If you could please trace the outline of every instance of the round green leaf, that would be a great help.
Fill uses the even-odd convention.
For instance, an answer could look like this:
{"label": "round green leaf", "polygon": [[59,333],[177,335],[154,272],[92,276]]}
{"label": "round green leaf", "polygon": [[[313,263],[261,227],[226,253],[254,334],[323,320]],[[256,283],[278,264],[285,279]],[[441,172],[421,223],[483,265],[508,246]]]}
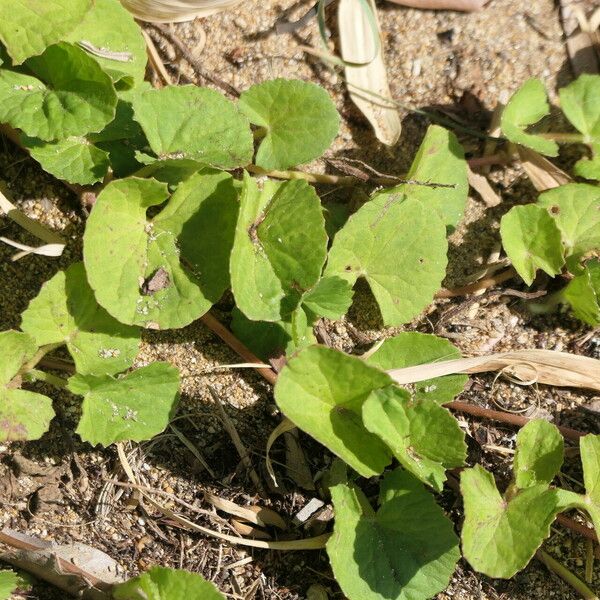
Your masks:
{"label": "round green leaf", "polygon": [[600,143],[600,103],[598,99],[600,95],[600,75],[582,74],[575,81],[559,90],[560,104],[565,115],[577,130],[584,135],[584,143]]}
{"label": "round green leaf", "polygon": [[147,572],[124,583],[116,585],[113,590],[113,597],[117,600],[176,600],[194,599],[203,600],[224,600],[224,596],[219,593],[214,585],[197,574],[181,570],[176,570],[160,567],[154,567]]}
{"label": "round green leaf", "polygon": [[384,441],[393,454],[403,466],[421,481],[431,486],[436,492],[441,492],[446,478],[445,472],[447,468],[463,466],[466,456],[466,445],[463,433],[456,420],[448,411],[432,400],[428,399],[412,399],[407,391],[393,385],[385,388],[373,390],[362,406],[362,417],[365,427]]}
{"label": "round green leaf", "polygon": [[157,362],[116,379],[109,376],[75,375],[69,379],[68,389],[75,394],[83,395],[82,416],[76,431],[83,440],[93,445],[99,444],[105,447],[120,441],[141,441],[149,439],[163,431],[167,426],[174,413],[178,401],[179,373],[175,367],[163,362]]}
{"label": "round green leaf", "polygon": [[355,487],[339,484],[331,488],[335,517],[334,533],[327,545],[327,551],[336,580],[349,600],[422,600],[433,596],[447,587],[460,555],[457,539],[451,522],[420,483],[407,473],[397,470],[387,476],[382,484],[381,507],[375,513],[363,493]]}
{"label": "round green leaf", "polygon": [[[110,76],[115,83],[121,81],[125,78],[131,78],[132,82],[140,82],[144,80],[147,58],[146,44],[140,27],[136,23],[130,12],[123,7],[119,0],[95,0],[92,9],[88,12],[83,20],[64,40],[75,44],[82,43],[86,45],[91,44],[91,50],[87,50]],[[122,53],[115,55],[111,58],[111,53]],[[114,56],[119,56],[120,60],[115,60]]]}
{"label": "round green leaf", "polygon": [[[433,335],[411,332],[404,332],[385,340],[377,350],[367,358],[366,362],[383,370],[388,370],[408,367],[438,361],[452,360],[461,357],[460,351],[447,340]],[[440,404],[452,401],[463,389],[468,379],[468,375],[455,374],[414,383],[412,387],[415,399],[431,399]]]}
{"label": "round green leaf", "polygon": [[381,473],[390,460],[389,452],[382,442],[365,428],[361,419],[362,405],[372,390],[387,386],[392,380],[385,373],[367,365],[360,359],[326,347],[311,346],[290,359],[279,375],[275,390],[275,399],[282,412],[299,427],[323,444],[363,476],[369,477]]}
{"label": "round green leaf", "polygon": [[239,102],[240,109],[254,124],[264,128],[266,133],[260,144],[256,157],[256,165],[268,170],[283,169],[307,162],[320,156],[330,145],[338,133],[340,119],[334,104],[325,90],[315,84],[298,80],[276,79],[255,85],[241,95]]}
{"label": "round green leaf", "polygon": [[574,277],[564,289],[561,294],[563,299],[570,304],[574,314],[577,318],[594,327],[600,325],[600,261],[595,259],[589,261],[586,265],[582,273]]}
{"label": "round green leaf", "polygon": [[544,208],[534,205],[514,206],[501,220],[500,232],[504,248],[514,267],[527,285],[531,285],[535,277],[538,267],[552,277],[559,274],[564,264],[564,250],[561,239],[561,233],[553,218]]}
{"label": "round green leaf", "polygon": [[558,156],[558,144],[554,141],[545,139],[537,135],[526,133],[525,128],[536,123],[550,112],[545,87],[540,79],[528,79],[510,99],[502,113],[501,120],[501,130],[510,141],[527,147],[547,156]]}
{"label": "round green leaf", "polygon": [[25,333],[14,331],[4,331],[0,333],[0,342],[2,350],[0,354],[0,385],[6,385],[15,377],[22,366],[33,357],[38,347],[33,339]]}
{"label": "round green leaf", "polygon": [[446,228],[441,219],[418,199],[405,199],[401,196],[390,196],[376,195],[372,200],[363,205],[337,234],[333,242],[325,272],[326,276],[336,275],[354,284],[358,277],[365,277],[378,303],[384,323],[388,325],[399,325],[407,322],[416,316],[431,302],[445,275],[447,246]]}
{"label": "round green leaf", "polygon": [[11,571],[0,571],[0,600],[8,600],[11,598],[11,594],[15,591],[19,583],[19,579],[15,573]]}
{"label": "round green leaf", "polygon": [[207,170],[195,175],[180,185],[169,201],[155,217],[147,217],[147,208],[162,204],[168,197],[166,185],[152,180],[132,178],[112,182],[100,194],[88,220],[84,238],[84,259],[89,282],[100,305],[121,322],[152,328],[166,329],[183,327],[207,312],[229,286],[229,260],[237,215],[237,193],[231,176],[224,172]]}
{"label": "round green leaf", "polygon": [[123,371],[132,365],[138,352],[140,340],[139,328],[121,324],[99,306],[87,281],[83,263],[76,263],[68,268],[66,272],[58,272],[52,279],[45,283],[37,297],[33,299],[23,315],[21,328],[27,333],[40,345],[62,342],[66,343],[79,374],[110,375]]}
{"label": "round green leaf", "polygon": [[30,56],[39,55],[50,45],[60,41],[82,21],[86,13],[92,6],[92,0],[3,0],[0,4],[0,40],[4,45],[15,64],[20,64]]}
{"label": "round green leaf", "polygon": [[21,140],[24,146],[28,148],[32,158],[39,162],[43,169],[57,178],[68,182],[83,185],[90,185],[103,180],[107,173],[110,166],[109,154],[95,146],[84,137],[71,137],[55,142],[45,142],[39,139],[22,136]]}
{"label": "round green leaf", "polygon": [[304,294],[302,298],[302,304],[316,315],[333,320],[337,319],[344,315],[351,306],[353,295],[353,290],[352,286],[348,281],[336,276],[322,278],[316,283],[314,287]]}
{"label": "round green leaf", "polygon": [[247,165],[252,160],[253,142],[248,120],[240,113],[235,105],[219,93],[211,89],[188,86],[169,86],[159,90],[151,90],[135,96],[133,102],[135,117],[146,134],[152,150],[160,159],[173,158],[185,158],[197,160],[207,165],[230,169]]}
{"label": "round green leaf", "polygon": [[48,47],[42,55],[31,58],[25,63],[34,76],[7,69],[0,69],[0,96],[4,99],[0,105],[0,120],[22,130],[26,135],[48,141],[99,131],[115,117],[117,96],[110,78],[93,58],[85,53],[81,48],[65,43],[61,43]]}

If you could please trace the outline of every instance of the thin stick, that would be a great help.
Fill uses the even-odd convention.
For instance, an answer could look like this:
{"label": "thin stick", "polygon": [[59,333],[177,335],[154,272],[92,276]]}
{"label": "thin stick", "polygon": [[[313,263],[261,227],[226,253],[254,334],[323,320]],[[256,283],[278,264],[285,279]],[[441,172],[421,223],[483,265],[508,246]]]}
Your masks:
{"label": "thin stick", "polygon": [[221,399],[213,386],[209,385],[208,389],[220,414],[223,425],[230,437],[244,466],[248,471],[254,485],[259,492],[261,496],[266,497],[266,493],[261,480],[253,466],[252,461],[231,419],[225,410]]}
{"label": "thin stick", "polygon": [[450,298],[472,294],[480,290],[484,290],[504,282],[513,278],[516,274],[515,269],[511,267],[492,276],[458,288],[450,289],[442,289],[435,294],[435,298]]}
{"label": "thin stick", "polygon": [[152,39],[143,27],[139,27],[141,31],[146,43],[148,57],[151,65],[155,71],[163,80],[168,85],[172,85],[173,83],[169,74]]}
{"label": "thin stick", "polygon": [[559,562],[543,550],[539,549],[535,555],[549,570],[561,578],[577,592],[585,600],[598,600],[598,596],[582,581],[578,577]]}
{"label": "thin stick", "polygon": [[[199,319],[204,323],[204,324],[233,350],[246,361],[250,363],[261,363],[261,361],[239,340],[223,325],[209,312]],[[274,385],[277,379],[277,374],[271,368],[256,368],[255,370],[268,382]]]}
{"label": "thin stick", "polygon": [[217,478],[214,472],[210,467],[200,452],[192,442],[177,428],[171,423],[169,426],[178,438],[202,465],[207,471],[213,479]]}
{"label": "thin stick", "polygon": [[[452,401],[443,405],[453,410],[475,416],[522,427],[532,420],[520,415],[498,411],[481,407],[470,403],[459,401]],[[557,427],[564,437],[574,441],[577,441],[586,434],[582,432],[566,427],[558,426]]]}

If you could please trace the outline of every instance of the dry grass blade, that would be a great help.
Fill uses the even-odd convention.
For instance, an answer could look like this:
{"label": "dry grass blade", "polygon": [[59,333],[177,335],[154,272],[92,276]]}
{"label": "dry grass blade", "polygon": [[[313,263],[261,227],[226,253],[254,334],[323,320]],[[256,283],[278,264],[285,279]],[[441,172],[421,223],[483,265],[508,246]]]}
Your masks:
{"label": "dry grass blade", "polygon": [[258,525],[262,527],[273,526],[283,530],[287,529],[287,525],[284,520],[279,514],[272,510],[264,507],[252,506],[247,507],[241,506],[233,502],[219,497],[211,493],[206,492],[204,495],[205,499],[217,509],[235,516],[244,521]]}
{"label": "dry grass blade", "polygon": [[489,0],[390,0],[394,3],[414,8],[432,10],[450,10],[467,12],[471,12],[481,10],[487,2]]}
{"label": "dry grass blade", "polygon": [[518,145],[517,149],[522,166],[535,188],[540,192],[560,186],[572,182],[571,177],[548,159],[533,150]]}
{"label": "dry grass blade", "polygon": [[592,15],[589,22],[586,7],[590,12],[597,7],[597,3],[592,0],[560,0],[560,8],[562,24],[566,40],[566,46],[570,61],[575,77],[583,73],[600,73],[600,43],[595,15]]}
{"label": "dry grass blade", "polygon": [[213,478],[217,478],[214,472],[210,467],[196,446],[177,428],[172,424],[170,424],[170,428],[175,434],[178,438],[201,464]]}
{"label": "dry grass blade", "polygon": [[273,445],[278,438],[286,432],[290,431],[296,428],[295,424],[285,417],[281,422],[270,434],[266,446],[266,468],[275,486],[279,488],[270,456],[270,452]]}
{"label": "dry grass blade", "polygon": [[[340,37],[341,55],[344,61],[355,63],[364,63],[370,61],[367,65],[358,67],[352,66],[345,66],[345,75],[351,99],[366,117],[374,129],[376,137],[384,144],[393,145],[398,141],[401,131],[400,118],[389,88],[381,43],[377,44],[369,17],[359,0],[341,0],[338,9],[338,24]],[[377,20],[377,10],[373,0],[368,1],[374,16]],[[378,21],[377,22],[377,31],[381,34]],[[384,100],[390,98],[389,104]]]}
{"label": "dry grass blade", "polygon": [[235,519],[231,519],[231,524],[235,531],[242,536],[254,538],[254,539],[271,540],[272,536],[265,531],[249,524],[247,522],[239,521]]}
{"label": "dry grass blade", "polygon": [[398,384],[407,384],[456,373],[474,373],[490,371],[501,371],[517,380],[563,387],[572,387],[600,391],[600,361],[592,358],[555,351],[535,349],[501,353],[485,356],[430,363],[387,371]]}
{"label": "dry grass blade", "polygon": [[492,207],[499,205],[502,201],[499,195],[494,190],[485,176],[474,172],[467,166],[468,180],[470,186],[476,191],[487,206]]}
{"label": "dry grass blade", "polygon": [[180,22],[192,20],[197,17],[204,17],[232,7],[239,3],[242,0],[121,0],[122,4],[138,19],[149,22]]}

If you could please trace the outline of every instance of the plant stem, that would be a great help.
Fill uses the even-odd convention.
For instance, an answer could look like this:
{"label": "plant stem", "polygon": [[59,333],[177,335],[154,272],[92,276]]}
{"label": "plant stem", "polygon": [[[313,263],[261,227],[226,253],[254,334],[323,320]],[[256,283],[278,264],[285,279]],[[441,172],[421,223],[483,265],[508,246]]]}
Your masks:
{"label": "plant stem", "polygon": [[24,375],[33,370],[46,354],[57,348],[62,346],[64,343],[53,343],[55,344],[50,344],[40,347],[34,356],[26,363],[22,366],[17,375]]}
{"label": "plant stem", "polygon": [[543,138],[555,141],[559,143],[584,143],[584,136],[579,133],[570,133],[552,132],[543,133],[536,134]]}
{"label": "plant stem", "polygon": [[442,289],[435,294],[435,298],[451,298],[459,296],[463,296],[471,294],[475,292],[489,288],[504,282],[512,278],[517,274],[513,267],[510,268],[478,281],[468,285],[453,289]]}
{"label": "plant stem", "polygon": [[506,164],[511,162],[515,159],[509,155],[505,152],[500,152],[495,154],[484,156],[467,159],[467,162],[472,169],[476,169],[481,167],[493,165],[498,164]]}
{"label": "plant stem", "polygon": [[581,595],[584,600],[599,600],[597,595],[582,581],[578,577],[550,555],[540,548],[535,555],[548,569],[562,579]]}
{"label": "plant stem", "polygon": [[590,540],[598,542],[598,537],[594,530],[562,514],[558,514],[556,518],[560,524]]}
{"label": "plant stem", "polygon": [[66,379],[62,378],[46,372],[36,369],[32,369],[24,376],[27,380],[32,381],[42,381],[51,385],[58,388],[65,388],[68,383]]}

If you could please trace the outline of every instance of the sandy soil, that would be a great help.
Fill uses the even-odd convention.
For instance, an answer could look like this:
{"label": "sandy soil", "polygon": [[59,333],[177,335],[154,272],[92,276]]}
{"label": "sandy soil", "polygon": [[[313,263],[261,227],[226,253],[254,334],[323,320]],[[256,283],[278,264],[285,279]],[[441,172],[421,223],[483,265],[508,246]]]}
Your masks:
{"label": "sandy soil", "polygon": [[[73,431],[77,421],[78,401],[68,394],[53,394],[57,415],[51,430],[39,443],[0,445],[0,525],[61,542],[84,541],[109,553],[131,574],[157,563],[201,572],[232,598],[304,599],[311,584],[323,585],[333,598],[343,598],[330,573],[325,552],[275,553],[240,548],[178,528],[142,501],[105,481],[123,475],[114,449],[100,451],[81,443]],[[382,2],[381,18],[393,97],[411,107],[446,106],[473,125],[485,124],[498,99],[512,92],[528,77],[541,77],[553,91],[570,78],[557,10],[551,0],[494,0],[479,14],[417,11]],[[127,449],[138,480],[204,509],[212,509],[202,496],[207,491],[244,505],[260,504],[272,507],[289,520],[315,493],[301,489],[278,467],[285,489],[261,499],[222,424],[207,385],[211,384],[219,394],[264,483],[270,481],[264,470],[265,439],[280,420],[269,387],[254,371],[217,368],[240,359],[199,322],[177,332],[146,332],[139,364],[158,359],[167,360],[181,369],[184,383],[176,427],[208,462],[210,473],[171,429],[151,443]],[[344,119],[341,134],[327,155],[360,158],[384,173],[401,174],[407,169],[428,123],[421,117],[403,110],[403,136],[392,150],[378,144],[366,123],[346,97],[342,79],[297,49],[300,43],[317,44],[317,30],[314,24],[293,35],[273,35],[272,26],[285,11],[292,18],[302,15],[309,3],[247,1],[234,11],[174,27],[176,33],[200,59],[205,70],[241,89],[273,77],[296,77],[320,83],[332,94]],[[600,358],[600,337],[583,338],[588,331],[566,314],[534,318],[517,298],[487,294],[476,301],[439,301],[407,328],[447,336],[467,354],[531,347],[567,350]],[[75,197],[4,139],[0,144],[0,177],[7,182],[20,208],[67,235],[70,244],[60,260],[32,256],[13,264],[9,247],[0,246],[0,328],[18,328],[20,313],[52,274],[80,257],[84,215]],[[498,220],[513,204],[531,201],[535,192],[519,168],[494,171],[490,178],[505,202],[491,210],[477,197],[471,198],[464,222],[452,237],[448,286],[458,285],[481,265],[498,244]],[[584,431],[600,433],[599,419],[583,409],[593,395],[534,386],[526,388],[488,376],[474,377],[463,398],[488,406],[539,414]],[[478,576],[462,561],[448,589],[439,599],[576,599],[571,589],[535,562],[509,582]],[[346,320],[326,326],[334,346],[351,352],[364,350],[370,342],[393,333],[383,329],[375,305],[365,288],[360,286],[357,300]],[[471,419],[460,419],[470,437],[471,457],[506,477],[516,431]],[[557,526],[545,548],[582,578],[586,551],[584,540]],[[166,41],[160,48],[175,79],[198,81],[193,70]],[[326,468],[331,457],[304,435],[300,438],[313,475]],[[324,190],[328,202],[360,201],[368,190]],[[1,235],[27,243],[30,238],[6,219],[0,219]],[[192,515],[198,523],[227,533],[230,527],[212,516]],[[451,489],[441,499],[458,524],[460,507]],[[27,597],[43,600],[64,596],[41,584]],[[227,323],[231,303],[227,298],[217,307],[220,318]],[[569,464],[563,481],[569,485],[580,476]],[[282,442],[277,443],[273,457],[280,462],[287,460]],[[305,536],[318,530],[318,526],[293,532]],[[316,161],[312,170],[330,170],[324,162]],[[600,569],[595,569],[593,586],[600,587]],[[173,501],[165,496],[160,500],[173,509]]]}

